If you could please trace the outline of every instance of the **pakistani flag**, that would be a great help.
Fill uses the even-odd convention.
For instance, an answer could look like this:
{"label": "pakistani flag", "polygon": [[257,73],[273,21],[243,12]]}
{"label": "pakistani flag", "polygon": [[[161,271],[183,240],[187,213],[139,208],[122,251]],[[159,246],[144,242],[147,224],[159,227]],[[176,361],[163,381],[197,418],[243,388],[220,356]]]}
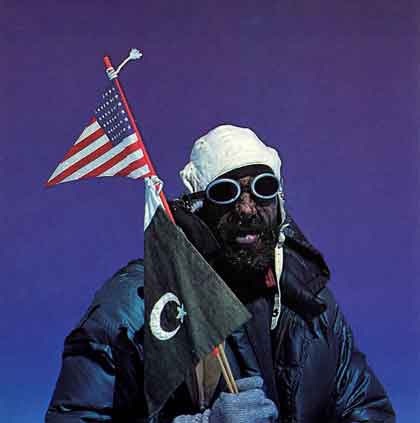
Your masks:
{"label": "pakistani flag", "polygon": [[145,366],[144,389],[150,416],[158,412],[171,395],[183,381],[192,368],[236,329],[249,319],[251,315],[185,236],[181,229],[173,224],[164,211],[151,178],[146,180],[145,243],[145,331],[144,336]]}

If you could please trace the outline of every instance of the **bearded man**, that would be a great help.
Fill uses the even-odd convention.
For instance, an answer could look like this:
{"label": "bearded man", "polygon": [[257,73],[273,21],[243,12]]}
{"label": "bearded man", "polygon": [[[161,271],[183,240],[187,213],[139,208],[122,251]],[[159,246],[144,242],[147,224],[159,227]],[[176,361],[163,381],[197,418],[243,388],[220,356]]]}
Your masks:
{"label": "bearded man", "polygon": [[97,294],[85,317],[66,340],[62,369],[46,418],[46,422],[96,422],[253,423],[259,422],[308,423],[395,422],[395,414],[383,388],[366,362],[365,356],[356,348],[350,326],[346,322],[330,290],[326,286],[330,273],[321,254],[309,243],[285,209],[280,158],[275,150],[265,145],[252,130],[225,125],[212,130],[194,143],[190,161],[180,173],[188,192],[171,204],[176,221],[190,240],[253,315],[252,319],[226,339],[226,352],[240,392],[236,394],[226,393],[226,386],[211,358],[205,359],[169,400],[157,417],[148,418],[142,386],[143,366],[142,327],[144,323],[142,291],[143,281],[143,266],[141,261],[133,262],[116,274]]}

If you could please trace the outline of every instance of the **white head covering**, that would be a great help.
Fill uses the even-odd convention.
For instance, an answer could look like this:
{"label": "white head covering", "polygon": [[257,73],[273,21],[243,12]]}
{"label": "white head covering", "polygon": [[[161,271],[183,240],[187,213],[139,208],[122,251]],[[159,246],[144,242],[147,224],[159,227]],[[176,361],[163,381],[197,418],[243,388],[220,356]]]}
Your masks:
{"label": "white head covering", "polygon": [[194,143],[189,162],[180,173],[181,178],[188,191],[192,193],[205,190],[208,184],[222,175],[230,171],[249,165],[259,164],[266,165],[271,169],[276,176],[280,179],[281,160],[276,150],[265,145],[251,129],[238,127],[230,125],[223,125],[215,128],[200,138]]}
{"label": "white head covering", "polygon": [[[251,129],[239,127],[231,125],[222,125],[213,129],[199,139],[195,141],[189,161],[180,173],[181,178],[188,191],[193,193],[205,190],[208,184],[222,175],[228,172],[245,166],[258,164],[263,165],[267,165],[281,181],[281,160],[276,150],[265,145]],[[282,224],[285,220],[284,197],[282,192],[279,196],[279,202]]]}

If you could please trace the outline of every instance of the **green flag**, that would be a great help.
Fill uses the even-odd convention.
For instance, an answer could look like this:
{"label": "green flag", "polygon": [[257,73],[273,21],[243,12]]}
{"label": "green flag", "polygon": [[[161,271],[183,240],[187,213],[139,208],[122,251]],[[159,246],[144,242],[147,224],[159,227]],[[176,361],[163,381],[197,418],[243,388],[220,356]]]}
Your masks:
{"label": "green flag", "polygon": [[251,317],[248,311],[189,241],[181,230],[171,222],[156,200],[156,195],[147,188],[146,207],[149,207],[145,225],[145,317],[146,321],[144,334],[145,362],[145,373],[144,388],[150,416],[158,412],[170,396],[182,382],[194,366],[236,329],[242,325]]}

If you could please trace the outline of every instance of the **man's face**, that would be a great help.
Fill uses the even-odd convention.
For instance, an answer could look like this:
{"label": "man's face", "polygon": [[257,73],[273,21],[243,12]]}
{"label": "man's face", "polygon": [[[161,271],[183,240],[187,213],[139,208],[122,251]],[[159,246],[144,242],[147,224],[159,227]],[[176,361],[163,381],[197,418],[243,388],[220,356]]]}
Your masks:
{"label": "man's face", "polygon": [[234,180],[239,182],[241,189],[241,193],[239,197],[234,203],[226,205],[215,204],[206,199],[200,215],[211,229],[222,246],[223,266],[230,266],[234,272],[242,273],[262,273],[267,271],[268,267],[272,264],[274,247],[277,240],[276,228],[278,221],[278,211],[277,198],[266,200],[258,199],[251,191],[251,183],[254,176],[244,176]]}

